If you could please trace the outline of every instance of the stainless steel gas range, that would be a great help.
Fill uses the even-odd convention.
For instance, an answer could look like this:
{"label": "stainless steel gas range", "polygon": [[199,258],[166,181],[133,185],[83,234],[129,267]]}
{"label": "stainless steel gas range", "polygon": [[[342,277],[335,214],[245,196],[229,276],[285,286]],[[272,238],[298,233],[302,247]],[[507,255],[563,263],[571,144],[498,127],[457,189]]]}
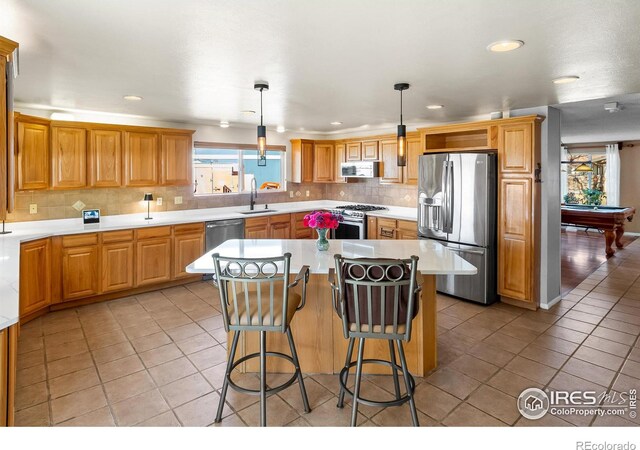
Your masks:
{"label": "stainless steel gas range", "polygon": [[333,238],[338,239],[366,239],[367,233],[367,226],[366,213],[374,211],[387,210],[388,208],[378,206],[366,205],[358,205],[345,205],[336,207],[330,211],[336,214],[342,214],[344,220],[337,229],[333,231]]}

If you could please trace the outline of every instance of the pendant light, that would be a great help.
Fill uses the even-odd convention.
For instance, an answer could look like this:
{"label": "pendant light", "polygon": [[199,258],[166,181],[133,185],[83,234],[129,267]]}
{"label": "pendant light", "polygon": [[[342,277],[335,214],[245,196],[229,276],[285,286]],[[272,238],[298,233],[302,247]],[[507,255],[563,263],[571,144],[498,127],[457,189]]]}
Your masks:
{"label": "pendant light", "polygon": [[586,163],[583,163],[579,165],[574,169],[574,172],[593,172],[593,170],[592,166]]}
{"label": "pendant light", "polygon": [[260,91],[260,124],[257,128],[258,159],[258,166],[266,166],[266,128],[263,124],[263,107],[262,94],[264,90],[268,90],[269,86],[267,82],[256,82],[254,85],[254,89]]}
{"label": "pendant light", "polygon": [[403,123],[403,111],[402,96],[402,92],[411,86],[407,83],[398,83],[394,85],[394,89],[400,92],[400,124],[397,129],[397,166],[406,166],[406,127]]}

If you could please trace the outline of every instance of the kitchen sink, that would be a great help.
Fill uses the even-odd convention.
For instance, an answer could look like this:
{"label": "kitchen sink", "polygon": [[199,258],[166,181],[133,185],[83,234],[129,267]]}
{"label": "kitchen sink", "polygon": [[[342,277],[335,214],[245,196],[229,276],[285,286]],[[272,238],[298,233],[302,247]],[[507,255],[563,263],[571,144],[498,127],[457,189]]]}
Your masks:
{"label": "kitchen sink", "polygon": [[275,212],[276,212],[276,210],[270,209],[258,209],[260,210],[246,211],[242,211],[239,213],[247,215],[264,213]]}

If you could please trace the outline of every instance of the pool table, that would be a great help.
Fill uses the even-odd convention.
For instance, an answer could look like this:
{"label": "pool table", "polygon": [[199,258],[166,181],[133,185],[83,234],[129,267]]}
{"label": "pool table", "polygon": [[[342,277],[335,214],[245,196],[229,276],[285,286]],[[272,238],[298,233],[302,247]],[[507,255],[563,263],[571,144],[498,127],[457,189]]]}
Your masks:
{"label": "pool table", "polygon": [[603,230],[605,237],[606,250],[607,257],[612,255],[616,252],[612,247],[614,240],[617,247],[622,248],[623,246],[621,240],[624,233],[624,227],[625,221],[631,221],[635,213],[635,208],[631,207],[616,207],[600,206],[596,207],[587,205],[563,205],[561,208],[561,220],[563,224],[570,224]]}

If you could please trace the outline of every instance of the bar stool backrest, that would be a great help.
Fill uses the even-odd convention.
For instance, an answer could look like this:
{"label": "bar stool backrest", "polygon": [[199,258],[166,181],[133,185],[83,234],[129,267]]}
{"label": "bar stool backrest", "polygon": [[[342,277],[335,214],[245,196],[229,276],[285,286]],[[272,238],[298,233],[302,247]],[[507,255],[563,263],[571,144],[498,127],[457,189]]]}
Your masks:
{"label": "bar stool backrest", "polygon": [[[288,327],[287,318],[289,295],[288,285],[290,270],[291,253],[286,253],[282,256],[267,258],[257,258],[247,259],[243,258],[223,257],[216,253],[212,255],[215,269],[214,282],[219,288],[220,300],[225,330],[250,331],[279,331],[284,333]],[[251,315],[250,323],[244,323],[241,319],[241,312]]]}
{"label": "bar stool backrest", "polygon": [[338,254],[335,259],[338,292],[335,306],[343,322],[344,338],[355,337],[410,340],[412,319],[417,315],[419,293],[421,289],[417,281],[417,270],[418,256],[413,256],[409,259],[370,259],[366,258],[354,259],[344,258]]}

